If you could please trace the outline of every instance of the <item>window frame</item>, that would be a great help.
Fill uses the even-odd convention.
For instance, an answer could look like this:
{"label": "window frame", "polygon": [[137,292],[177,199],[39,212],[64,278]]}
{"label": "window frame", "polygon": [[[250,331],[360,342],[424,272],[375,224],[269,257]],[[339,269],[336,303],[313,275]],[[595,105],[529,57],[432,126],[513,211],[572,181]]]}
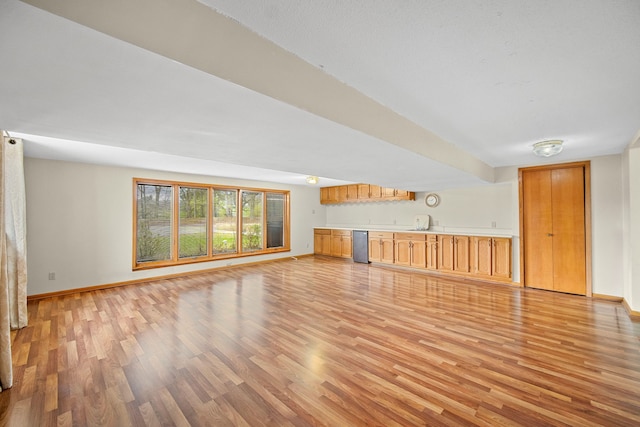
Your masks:
{"label": "window frame", "polygon": [[[290,251],[290,191],[268,188],[258,188],[176,181],[140,178],[133,178],[133,201],[132,270],[140,270],[220,260],[262,255]],[[147,185],[168,186],[172,187],[172,214],[174,219],[171,226],[172,245],[171,250],[171,259],[155,261],[138,261],[137,254],[138,241],[137,237],[138,207],[137,191],[139,185]],[[180,225],[180,187],[184,188],[207,189],[208,206],[207,211],[207,255],[188,257],[180,257],[179,251]],[[213,211],[214,207],[214,190],[231,190],[236,191],[236,207],[237,211],[236,226],[236,252],[213,253],[214,225]],[[241,198],[243,192],[263,192],[262,233],[262,249],[243,252],[242,243],[242,230],[243,220],[241,212]],[[267,207],[265,202],[267,193],[278,193],[283,195],[284,203],[283,220],[284,238],[282,247],[267,248]]]}

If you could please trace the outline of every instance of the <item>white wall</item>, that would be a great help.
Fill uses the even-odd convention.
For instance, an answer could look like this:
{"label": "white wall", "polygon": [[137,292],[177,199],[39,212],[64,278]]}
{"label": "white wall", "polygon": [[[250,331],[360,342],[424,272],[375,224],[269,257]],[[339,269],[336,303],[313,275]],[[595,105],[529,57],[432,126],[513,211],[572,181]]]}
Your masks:
{"label": "white wall", "polygon": [[513,235],[512,196],[512,183],[503,183],[463,189],[454,189],[438,191],[441,201],[436,208],[428,208],[424,202],[425,192],[416,193],[416,201],[397,201],[327,205],[327,221],[329,226],[346,226],[350,227],[361,226],[375,228],[408,229],[415,227],[414,219],[416,215],[430,215],[432,223],[431,230],[441,232],[493,233],[500,235]]}
{"label": "white wall", "polygon": [[624,207],[623,198],[623,161],[621,155],[597,157],[591,160],[591,190],[592,202],[591,206],[592,218],[592,273],[593,293],[622,297],[624,296],[623,260],[624,237],[623,220]]}
{"label": "white wall", "polygon": [[624,157],[625,163],[625,174],[627,178],[625,189],[625,202],[628,207],[628,214],[625,219],[625,232],[626,246],[624,271],[625,287],[625,299],[633,311],[640,311],[640,201],[640,146],[631,147],[626,151]]}
{"label": "white wall", "polygon": [[[313,227],[326,224],[325,210],[319,202],[319,190],[316,188],[172,173],[25,158],[25,171],[27,210],[28,294],[33,295],[190,271],[263,260],[313,253]],[[249,187],[282,189],[291,191],[291,251],[288,252],[132,272],[133,204],[133,177],[137,177],[190,182],[228,184]],[[56,280],[48,280],[49,272],[55,272]]]}

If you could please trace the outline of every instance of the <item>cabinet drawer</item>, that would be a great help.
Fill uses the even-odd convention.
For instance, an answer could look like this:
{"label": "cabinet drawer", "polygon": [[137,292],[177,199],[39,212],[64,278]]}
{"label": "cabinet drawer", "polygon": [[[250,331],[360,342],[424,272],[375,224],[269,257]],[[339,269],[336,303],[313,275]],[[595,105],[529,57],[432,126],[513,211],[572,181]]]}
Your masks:
{"label": "cabinet drawer", "polygon": [[426,235],[422,233],[395,233],[394,238],[397,240],[404,240],[421,241],[425,241],[426,239]]}
{"label": "cabinet drawer", "polygon": [[314,233],[320,235],[329,235],[331,234],[331,230],[329,229],[314,229]]}
{"label": "cabinet drawer", "polygon": [[391,232],[371,232],[371,230],[368,234],[369,238],[380,239],[393,239],[395,233]]}
{"label": "cabinet drawer", "polygon": [[351,236],[351,231],[349,230],[341,230],[334,229],[330,231],[333,236]]}

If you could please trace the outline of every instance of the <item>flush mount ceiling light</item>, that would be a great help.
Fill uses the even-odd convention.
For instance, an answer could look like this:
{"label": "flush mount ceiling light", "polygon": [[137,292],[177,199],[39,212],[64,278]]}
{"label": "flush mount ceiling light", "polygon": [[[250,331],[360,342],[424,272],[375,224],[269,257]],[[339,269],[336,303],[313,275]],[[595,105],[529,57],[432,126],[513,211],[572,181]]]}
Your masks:
{"label": "flush mount ceiling light", "polygon": [[544,157],[548,157],[559,154],[563,150],[562,140],[548,140],[535,143],[533,146],[533,152],[538,156]]}
{"label": "flush mount ceiling light", "polygon": [[309,185],[310,184],[314,185],[318,183],[319,179],[317,176],[307,176],[306,181]]}

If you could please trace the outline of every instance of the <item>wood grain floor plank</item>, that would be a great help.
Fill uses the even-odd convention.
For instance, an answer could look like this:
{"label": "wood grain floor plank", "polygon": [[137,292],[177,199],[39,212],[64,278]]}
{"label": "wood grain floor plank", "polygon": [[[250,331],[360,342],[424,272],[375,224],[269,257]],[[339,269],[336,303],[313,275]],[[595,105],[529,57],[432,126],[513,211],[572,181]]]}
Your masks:
{"label": "wood grain floor plank", "polygon": [[421,425],[438,426],[627,426],[640,424],[640,323],[633,322],[618,303],[544,291],[434,277],[417,272],[395,270],[324,257],[307,258],[230,269],[189,277],[152,281],[146,284],[81,293],[29,302],[29,326],[11,333],[15,386],[0,393],[0,426],[147,426],[170,425],[221,426],[355,426],[364,425],[397,426]]}

